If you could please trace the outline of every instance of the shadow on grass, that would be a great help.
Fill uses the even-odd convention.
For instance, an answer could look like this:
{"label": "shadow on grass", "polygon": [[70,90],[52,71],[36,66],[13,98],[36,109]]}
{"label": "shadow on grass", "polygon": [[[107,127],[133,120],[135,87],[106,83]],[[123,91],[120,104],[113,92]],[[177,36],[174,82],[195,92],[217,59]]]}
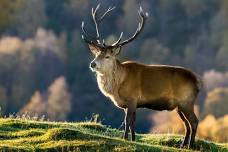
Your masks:
{"label": "shadow on grass", "polygon": [[[162,145],[166,146],[179,148],[182,142],[184,137],[180,135],[174,135],[161,134],[157,135],[141,136],[138,140],[140,141],[138,142],[143,142],[155,145]],[[224,146],[219,145],[212,142],[207,141],[199,139],[196,139],[195,143],[194,144],[193,150],[203,151],[214,152],[224,152],[228,151],[228,148]]]}

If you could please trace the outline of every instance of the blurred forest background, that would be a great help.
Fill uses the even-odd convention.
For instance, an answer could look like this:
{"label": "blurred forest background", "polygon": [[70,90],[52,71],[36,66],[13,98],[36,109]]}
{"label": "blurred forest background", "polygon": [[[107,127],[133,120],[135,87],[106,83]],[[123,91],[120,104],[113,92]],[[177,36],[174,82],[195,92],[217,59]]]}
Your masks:
{"label": "blurred forest background", "polygon": [[[126,38],[135,32],[139,19],[137,13],[139,6],[136,0],[115,0],[111,1],[105,0],[96,1],[88,0],[0,0],[0,7],[0,116],[8,116],[12,114],[25,115],[35,118],[41,118],[59,121],[79,121],[91,118],[92,114],[99,114],[102,123],[118,128],[121,124],[123,119],[123,112],[117,108],[99,92],[94,74],[90,71],[89,66],[92,56],[87,47],[81,40],[81,21],[85,20],[90,32],[94,32],[91,20],[90,9],[101,2],[103,10],[112,5],[117,7],[111,16],[107,17],[102,26],[102,34],[106,36],[106,40],[111,42],[119,36],[120,32],[124,31]],[[128,59],[150,64],[166,64],[183,66],[190,68],[201,76],[204,82],[204,88],[197,103],[196,110],[201,121],[198,130],[198,136],[217,141],[228,142],[228,17],[228,0],[141,0],[140,3],[149,14],[149,18],[141,35],[132,43],[124,47],[120,57],[121,62]],[[139,110],[137,116],[137,131],[142,132],[165,133],[169,132],[182,133],[184,128],[175,112],[157,112],[150,110]]]}

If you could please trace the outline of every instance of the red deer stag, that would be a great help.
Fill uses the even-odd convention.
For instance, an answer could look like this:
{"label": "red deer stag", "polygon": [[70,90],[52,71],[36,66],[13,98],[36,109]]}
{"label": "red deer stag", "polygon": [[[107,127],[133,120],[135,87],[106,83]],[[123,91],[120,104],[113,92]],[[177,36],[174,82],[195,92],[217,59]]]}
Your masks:
{"label": "red deer stag", "polygon": [[109,8],[103,15],[99,16],[97,15],[100,5],[98,5],[94,10],[92,7],[92,17],[96,31],[96,36],[93,36],[85,31],[84,22],[82,22],[82,31],[83,33],[82,38],[88,45],[91,52],[95,55],[95,59],[91,62],[90,67],[92,71],[96,72],[98,86],[102,93],[107,97],[118,107],[125,111],[125,125],[124,138],[128,140],[128,133],[130,128],[133,142],[135,139],[135,131],[136,109],[139,108],[147,108],[155,110],[171,110],[176,109],[178,114],[184,123],[186,131],[184,140],[181,146],[186,146],[190,149],[193,145],[198,124],[198,120],[194,112],[194,104],[201,85],[201,81],[194,73],[187,69],[182,67],[163,65],[148,65],[142,64],[132,61],[128,61],[121,63],[117,58],[117,56],[120,52],[122,47],[126,44],[133,41],[139,34],[143,28],[148,15],[141,7],[138,12],[141,18],[141,22],[139,22],[138,27],[133,36],[126,40],[122,41],[123,31],[120,35],[117,41],[111,45],[107,45],[104,40],[101,40],[98,26],[105,16],[111,12],[115,7]]}

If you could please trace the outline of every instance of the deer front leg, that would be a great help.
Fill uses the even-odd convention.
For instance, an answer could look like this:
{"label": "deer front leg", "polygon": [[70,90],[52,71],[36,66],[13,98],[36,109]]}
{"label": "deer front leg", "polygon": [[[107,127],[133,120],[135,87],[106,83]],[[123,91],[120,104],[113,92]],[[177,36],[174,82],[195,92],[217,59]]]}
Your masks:
{"label": "deer front leg", "polygon": [[132,141],[135,141],[135,126],[136,116],[136,112],[133,112],[132,117],[131,123],[130,126],[131,133],[132,137]]}
{"label": "deer front leg", "polygon": [[[129,129],[132,124],[132,121],[135,121],[132,119],[135,111],[135,108],[131,107],[129,107],[125,109],[125,128],[124,135],[124,139],[128,139],[128,135]],[[133,132],[135,131],[133,130],[132,130]]]}

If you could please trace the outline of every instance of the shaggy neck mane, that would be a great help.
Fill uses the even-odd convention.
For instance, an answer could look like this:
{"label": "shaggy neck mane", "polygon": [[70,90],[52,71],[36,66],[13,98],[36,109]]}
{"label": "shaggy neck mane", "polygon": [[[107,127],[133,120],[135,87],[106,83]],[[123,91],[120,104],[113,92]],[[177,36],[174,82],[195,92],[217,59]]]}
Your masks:
{"label": "shaggy neck mane", "polygon": [[119,92],[117,90],[120,85],[118,84],[122,83],[123,79],[124,79],[123,74],[124,71],[122,65],[121,67],[121,63],[117,60],[114,64],[112,69],[111,69],[105,73],[104,73],[101,75],[97,75],[97,79],[99,87],[101,90],[106,96],[111,95],[117,95],[115,94]]}

